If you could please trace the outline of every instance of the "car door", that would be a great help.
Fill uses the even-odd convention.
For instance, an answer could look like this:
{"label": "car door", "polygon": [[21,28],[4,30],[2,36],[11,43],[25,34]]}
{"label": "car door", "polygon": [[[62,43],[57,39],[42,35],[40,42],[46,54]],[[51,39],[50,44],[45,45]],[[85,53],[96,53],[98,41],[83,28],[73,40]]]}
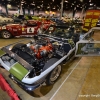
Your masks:
{"label": "car door", "polygon": [[32,36],[36,34],[37,34],[37,28],[39,27],[36,26],[24,25],[23,24],[22,28],[21,32],[22,30],[22,35],[25,36]]}
{"label": "car door", "polygon": [[93,28],[89,30],[85,35],[84,33],[84,38],[77,42],[76,44],[75,55],[76,57],[85,56],[100,56],[100,27],[93,27]]}
{"label": "car door", "polygon": [[87,56],[100,56],[100,41],[90,40],[92,39],[88,40],[82,40],[76,43],[76,47],[75,54],[76,57]]}
{"label": "car door", "polygon": [[27,23],[26,30],[26,35],[33,35],[37,34],[38,27],[37,23],[35,26],[35,24],[31,25],[30,24],[28,25]]}

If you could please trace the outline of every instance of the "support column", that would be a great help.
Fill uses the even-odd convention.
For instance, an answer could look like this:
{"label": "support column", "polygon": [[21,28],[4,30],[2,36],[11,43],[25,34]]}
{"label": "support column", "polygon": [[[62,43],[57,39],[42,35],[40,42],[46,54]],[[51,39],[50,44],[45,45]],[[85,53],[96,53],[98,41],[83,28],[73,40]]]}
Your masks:
{"label": "support column", "polygon": [[0,13],[2,13],[2,6],[0,4]]}
{"label": "support column", "polygon": [[33,10],[33,16],[34,14],[34,8]]}
{"label": "support column", "polygon": [[76,11],[76,7],[73,8],[72,17],[74,18]]}
{"label": "support column", "polygon": [[23,7],[23,15],[25,15],[25,9]]}
{"label": "support column", "polygon": [[28,9],[28,13],[30,16],[30,9]]}
{"label": "support column", "polygon": [[61,11],[60,18],[62,18],[63,14],[63,6],[64,0],[62,0],[61,5]]}
{"label": "support column", "polygon": [[20,15],[23,15],[22,3],[21,5],[20,3]]}
{"label": "support column", "polygon": [[7,4],[5,4],[6,13],[8,16],[8,11]]}

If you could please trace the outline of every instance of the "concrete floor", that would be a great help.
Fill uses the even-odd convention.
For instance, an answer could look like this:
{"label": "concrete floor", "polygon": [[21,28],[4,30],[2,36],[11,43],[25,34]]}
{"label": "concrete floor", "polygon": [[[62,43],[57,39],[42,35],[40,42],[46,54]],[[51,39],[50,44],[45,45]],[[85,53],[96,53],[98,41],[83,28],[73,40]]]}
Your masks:
{"label": "concrete floor", "polygon": [[[0,73],[4,74],[3,75],[9,83],[13,89],[17,92],[18,96],[23,100],[100,100],[100,65],[99,60],[100,62],[100,57],[81,57],[83,58],[78,58],[74,59],[62,67],[62,72],[59,79],[58,80],[54,85],[48,86],[42,86],[37,89],[30,95],[24,91],[17,85],[8,77],[9,73],[4,69],[0,68]],[[0,39],[0,46],[3,46],[16,41],[21,40],[16,38],[17,39],[10,39],[4,40],[6,39]],[[0,95],[2,95],[0,99],[1,100],[9,100],[8,96],[5,96],[5,98],[3,98],[4,93],[1,91],[0,90]],[[94,35],[94,39],[95,38],[99,40],[100,40],[100,35],[98,34]]]}

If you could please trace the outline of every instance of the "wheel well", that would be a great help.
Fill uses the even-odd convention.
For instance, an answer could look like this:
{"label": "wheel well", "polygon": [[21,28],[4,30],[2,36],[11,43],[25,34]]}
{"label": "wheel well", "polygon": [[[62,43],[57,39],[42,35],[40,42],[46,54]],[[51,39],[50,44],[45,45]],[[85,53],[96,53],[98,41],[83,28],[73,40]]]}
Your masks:
{"label": "wheel well", "polygon": [[8,31],[10,34],[11,32],[5,29],[1,30],[0,32],[4,31]]}
{"label": "wheel well", "polygon": [[4,29],[0,31],[0,35],[3,35],[1,33],[4,31],[6,31],[10,33],[12,38],[12,36],[13,36],[10,31],[9,31],[5,29]]}

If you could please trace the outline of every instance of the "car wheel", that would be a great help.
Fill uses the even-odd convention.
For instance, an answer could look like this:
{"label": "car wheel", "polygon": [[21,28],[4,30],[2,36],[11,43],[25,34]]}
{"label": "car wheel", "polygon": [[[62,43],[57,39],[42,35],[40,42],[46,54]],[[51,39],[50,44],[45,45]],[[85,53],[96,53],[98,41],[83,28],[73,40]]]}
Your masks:
{"label": "car wheel", "polygon": [[1,34],[2,38],[8,39],[12,37],[11,33],[5,30],[6,31],[2,31]]}
{"label": "car wheel", "polygon": [[46,85],[50,85],[55,83],[55,81],[59,78],[61,71],[61,65],[57,65],[55,69],[50,72],[46,79]]}
{"label": "car wheel", "polygon": [[5,69],[1,64],[0,67],[0,68]]}

